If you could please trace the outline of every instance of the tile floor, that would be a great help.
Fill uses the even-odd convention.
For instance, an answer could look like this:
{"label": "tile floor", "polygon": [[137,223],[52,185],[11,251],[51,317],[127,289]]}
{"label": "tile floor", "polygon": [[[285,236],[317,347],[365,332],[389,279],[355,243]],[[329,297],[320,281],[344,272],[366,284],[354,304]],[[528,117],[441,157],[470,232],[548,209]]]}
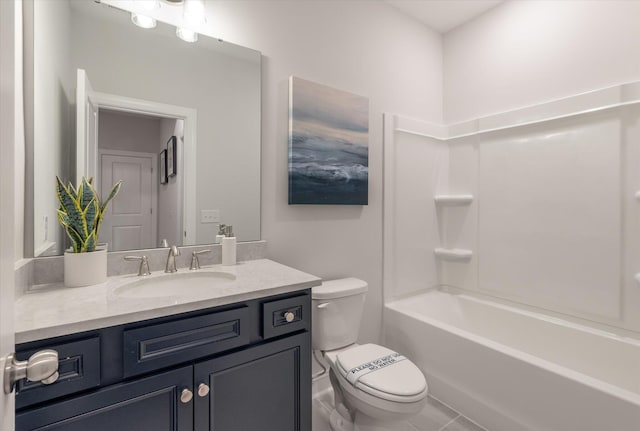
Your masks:
{"label": "tile floor", "polygon": [[[389,431],[487,431],[470,420],[449,407],[443,404],[436,399],[429,396],[427,404],[421,413],[417,416],[411,419],[400,428]],[[332,389],[326,388],[315,394],[313,401],[313,422],[312,431],[330,431],[328,418],[332,409],[333,399]]]}

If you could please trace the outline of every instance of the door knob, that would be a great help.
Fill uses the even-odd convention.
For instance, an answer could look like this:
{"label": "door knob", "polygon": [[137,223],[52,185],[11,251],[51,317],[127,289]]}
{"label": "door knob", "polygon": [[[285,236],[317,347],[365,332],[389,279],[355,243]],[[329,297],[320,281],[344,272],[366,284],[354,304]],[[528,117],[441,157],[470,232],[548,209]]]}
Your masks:
{"label": "door knob", "polygon": [[193,396],[193,395],[192,391],[186,388],[182,390],[180,397],[180,401],[185,404],[190,402],[192,400]]}
{"label": "door knob", "polygon": [[13,390],[17,381],[25,378],[30,381],[39,381],[44,384],[50,384],[56,382],[59,376],[58,369],[58,351],[47,349],[35,353],[26,361],[18,361],[13,353],[6,357],[4,371],[4,390],[5,394],[10,394]]}
{"label": "door knob", "polygon": [[289,311],[288,311],[283,314],[283,316],[288,324],[289,323],[291,322],[295,319],[295,315],[293,312]]}
{"label": "door knob", "polygon": [[210,390],[209,386],[204,383],[201,383],[198,387],[198,395],[201,397],[205,397],[209,394]]}

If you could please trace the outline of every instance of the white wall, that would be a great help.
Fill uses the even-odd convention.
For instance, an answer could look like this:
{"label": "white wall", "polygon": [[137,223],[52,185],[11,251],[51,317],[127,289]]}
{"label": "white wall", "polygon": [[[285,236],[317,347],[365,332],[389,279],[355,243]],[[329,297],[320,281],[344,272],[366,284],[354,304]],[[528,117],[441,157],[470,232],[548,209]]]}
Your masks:
{"label": "white wall", "polygon": [[[208,25],[216,36],[261,51],[263,56],[262,87],[262,238],[268,241],[269,257],[326,279],[353,276],[366,280],[370,286],[361,333],[361,341],[378,340],[380,332],[382,293],[382,112],[396,112],[434,122],[441,122],[442,74],[441,40],[439,35],[382,2],[342,1],[338,2],[262,1],[221,1],[208,3]],[[288,133],[288,92],[287,81],[290,74],[368,97],[370,101],[369,135],[369,205],[364,207],[348,206],[291,206],[287,205]]]}
{"label": "white wall", "polygon": [[[51,192],[55,183],[55,175],[59,176],[65,181],[73,180],[71,164],[73,125],[72,116],[73,86],[70,62],[70,8],[66,2],[40,2],[33,15],[35,30],[33,44],[35,53],[33,66],[34,86],[34,97],[39,102],[33,105],[33,149],[35,170],[33,175],[35,195],[34,202],[34,254],[39,255],[51,253],[60,254],[63,249],[63,233],[58,224],[56,212],[58,205],[55,193]],[[44,221],[47,217],[47,227]]]}
{"label": "white wall", "polygon": [[100,110],[99,115],[98,140],[98,145],[100,149],[107,149],[129,151],[144,152],[157,154],[159,146],[158,143],[161,139],[161,123],[162,119],[158,117],[150,117],[126,114],[105,110]]}
{"label": "white wall", "polygon": [[[21,255],[22,225],[20,221],[23,215],[19,197],[24,194],[24,169],[17,162],[23,161],[24,147],[22,107],[22,41],[21,2],[0,2],[0,147],[4,155],[0,159],[0,369],[4,369],[6,355],[12,352],[15,344],[14,335],[13,309],[14,299],[14,269],[16,261]],[[2,393],[0,397],[0,430],[13,431],[14,423],[15,396]]]}
{"label": "white wall", "polygon": [[519,0],[506,2],[472,21],[446,34],[444,38],[444,117],[447,124],[547,101],[613,85],[640,79],[640,1],[533,1]]}

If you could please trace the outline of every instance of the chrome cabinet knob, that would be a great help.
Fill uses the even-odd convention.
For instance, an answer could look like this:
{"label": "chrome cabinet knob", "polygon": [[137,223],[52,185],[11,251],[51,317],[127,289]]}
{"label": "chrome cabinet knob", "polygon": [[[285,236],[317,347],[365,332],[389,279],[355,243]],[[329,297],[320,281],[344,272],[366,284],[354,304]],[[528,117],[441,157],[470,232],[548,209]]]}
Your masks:
{"label": "chrome cabinet knob", "polygon": [[192,400],[193,396],[193,395],[192,391],[186,388],[182,390],[180,397],[180,401],[185,404],[190,402]]}
{"label": "chrome cabinet knob", "polygon": [[205,397],[209,394],[210,390],[209,386],[204,383],[201,383],[198,387],[198,395],[201,397]]}
{"label": "chrome cabinet knob", "polygon": [[295,318],[295,314],[292,312],[289,311],[285,312],[283,316],[285,319],[287,323],[288,323],[292,322]]}

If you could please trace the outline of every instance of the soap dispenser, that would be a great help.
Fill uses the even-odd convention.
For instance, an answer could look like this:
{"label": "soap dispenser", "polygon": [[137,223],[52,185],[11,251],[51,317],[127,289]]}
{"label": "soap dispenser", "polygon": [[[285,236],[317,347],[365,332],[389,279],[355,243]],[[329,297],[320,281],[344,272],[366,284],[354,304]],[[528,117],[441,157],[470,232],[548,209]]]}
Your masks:
{"label": "soap dispenser", "polygon": [[222,239],[222,265],[236,265],[236,238],[233,233],[233,227],[230,225],[225,225],[225,235]]}
{"label": "soap dispenser", "polygon": [[220,224],[218,233],[215,238],[215,242],[216,244],[220,244],[222,243],[222,239],[225,237],[225,233],[226,225],[224,224]]}

